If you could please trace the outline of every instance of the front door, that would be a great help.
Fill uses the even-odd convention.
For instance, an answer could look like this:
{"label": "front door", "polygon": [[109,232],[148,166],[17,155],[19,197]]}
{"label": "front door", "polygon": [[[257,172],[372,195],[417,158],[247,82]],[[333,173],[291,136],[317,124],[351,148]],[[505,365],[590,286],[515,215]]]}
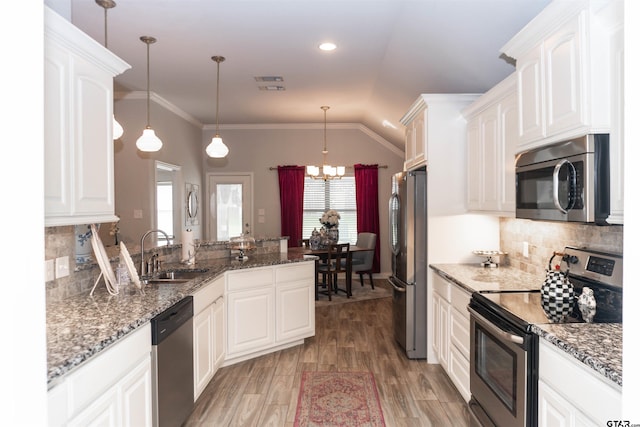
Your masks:
{"label": "front door", "polygon": [[227,241],[234,237],[252,232],[252,185],[253,175],[249,173],[239,173],[237,174],[208,174],[208,188],[209,212],[207,224],[208,239],[212,241]]}

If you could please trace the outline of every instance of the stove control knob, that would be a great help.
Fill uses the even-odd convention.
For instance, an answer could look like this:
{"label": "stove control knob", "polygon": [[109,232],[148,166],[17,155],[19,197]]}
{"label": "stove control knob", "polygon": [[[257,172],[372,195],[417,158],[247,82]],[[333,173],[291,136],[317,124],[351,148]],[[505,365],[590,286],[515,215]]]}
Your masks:
{"label": "stove control knob", "polygon": [[574,255],[569,255],[565,257],[565,261],[569,264],[577,264],[579,261],[578,257]]}

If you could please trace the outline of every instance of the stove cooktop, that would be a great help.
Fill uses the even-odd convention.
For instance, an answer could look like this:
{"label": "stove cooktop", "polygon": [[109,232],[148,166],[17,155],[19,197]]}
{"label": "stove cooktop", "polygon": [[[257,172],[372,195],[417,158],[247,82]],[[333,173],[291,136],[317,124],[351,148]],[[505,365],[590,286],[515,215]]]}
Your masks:
{"label": "stove cooktop", "polygon": [[[543,305],[541,291],[521,291],[473,293],[472,300],[498,315],[506,317],[526,329],[532,324],[567,323],[622,323],[622,257],[618,255],[586,250],[566,246],[563,259],[569,267],[569,280],[572,284],[574,289],[574,300],[569,302],[561,315],[546,300]],[[581,310],[578,303],[578,298],[582,293],[584,287],[588,287],[593,290],[596,306],[595,310]]]}

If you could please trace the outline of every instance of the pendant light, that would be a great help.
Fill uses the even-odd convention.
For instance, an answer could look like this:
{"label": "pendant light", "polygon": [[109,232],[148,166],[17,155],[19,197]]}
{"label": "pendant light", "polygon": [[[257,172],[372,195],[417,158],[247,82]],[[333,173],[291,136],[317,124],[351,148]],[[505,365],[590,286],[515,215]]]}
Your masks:
{"label": "pendant light", "polygon": [[[107,28],[107,13],[108,9],[113,8],[117,5],[114,0],[95,0],[96,3],[104,9],[104,23],[105,21],[104,30],[104,47],[108,49]],[[113,127],[112,136],[114,140],[119,139],[123,134],[123,128],[116,119],[113,113],[112,119],[112,123]]]}
{"label": "pendant light", "polygon": [[143,132],[142,136],[140,136],[136,142],[136,145],[139,150],[145,152],[155,152],[160,150],[163,144],[161,140],[155,135],[155,131],[150,126],[150,89],[149,83],[150,79],[149,52],[150,44],[154,43],[157,41],[154,37],[146,36],[141,36],[140,40],[147,45],[147,125]]}
{"label": "pendant light", "polygon": [[214,56],[210,59],[217,63],[217,71],[216,94],[216,132],[210,143],[206,148],[206,152],[209,157],[216,158],[224,158],[228,154],[229,148],[223,143],[222,139],[219,135],[219,123],[218,119],[219,111],[219,85],[220,63],[225,61],[225,57],[219,56]]}
{"label": "pendant light", "polygon": [[306,166],[306,171],[309,176],[314,179],[321,179],[325,181],[336,179],[341,179],[345,172],[345,166],[332,166],[326,163],[326,155],[328,154],[326,136],[327,119],[326,118],[327,110],[331,107],[327,106],[322,106],[320,107],[324,112],[324,147],[322,152],[323,156],[322,167],[311,165]]}

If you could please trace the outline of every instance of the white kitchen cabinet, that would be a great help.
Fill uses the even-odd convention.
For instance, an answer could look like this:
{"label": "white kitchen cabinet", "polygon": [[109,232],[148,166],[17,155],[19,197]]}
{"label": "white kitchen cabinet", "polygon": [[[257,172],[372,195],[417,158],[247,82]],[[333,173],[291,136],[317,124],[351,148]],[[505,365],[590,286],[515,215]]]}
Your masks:
{"label": "white kitchen cabinet", "polygon": [[438,275],[434,275],[433,289],[434,343],[434,352],[438,355],[438,360],[466,402],[471,398],[470,388],[470,331],[469,314],[467,309],[470,299],[470,294],[462,289],[457,285],[450,282]]}
{"label": "white kitchen cabinet", "polygon": [[611,101],[609,56],[609,37],[614,20],[606,10],[615,2],[601,2],[587,0],[576,2],[553,1],[537,16],[502,48],[502,52],[516,61],[519,124],[517,153],[544,145],[589,133],[608,133],[611,126]]}
{"label": "white kitchen cabinet", "polygon": [[539,352],[538,416],[538,425],[542,427],[563,426],[570,427],[607,425],[607,421],[622,419],[622,398],[621,387],[608,380],[578,360],[574,358],[545,340],[540,339]]}
{"label": "white kitchen cabinet", "polygon": [[304,338],[315,335],[315,281],[315,265],[313,261],[226,272],[227,326],[227,347],[224,365],[228,365],[274,351],[303,343]]}
{"label": "white kitchen cabinet", "polygon": [[44,77],[45,81],[44,107],[45,167],[45,226],[53,226],[108,222],[117,221],[114,211],[114,149],[112,137],[113,103],[113,77],[125,71],[130,66],[49,8],[45,7]]}
{"label": "white kitchen cabinet", "polygon": [[225,315],[224,282],[224,276],[220,276],[209,283],[204,285],[193,294],[194,302],[194,320],[193,324],[194,332],[194,401],[196,400],[208,384],[224,361],[226,333]]}
{"label": "white kitchen cabinet", "polygon": [[610,49],[611,55],[610,63],[612,64],[611,85],[612,101],[610,143],[610,215],[606,222],[613,224],[623,224],[624,220],[624,32],[622,14],[622,2],[614,2],[616,7],[614,14],[619,17],[615,21],[620,23],[612,32]]}
{"label": "white kitchen cabinet", "polygon": [[400,121],[406,126],[405,133],[405,154],[404,171],[411,170],[425,166],[427,162],[426,153],[427,155],[427,128],[428,124],[427,117],[428,113],[427,106],[422,98],[420,98],[418,104],[413,106],[410,112],[411,118],[406,116]]}
{"label": "white kitchen cabinet", "polygon": [[516,74],[514,73],[494,87],[462,111],[467,121],[467,209],[472,212],[492,213],[502,216],[515,216],[515,155],[518,118],[517,111]]}
{"label": "white kitchen cabinet", "polygon": [[150,323],[142,327],[65,376],[48,392],[49,426],[111,425],[152,426],[151,348],[151,334]]}

